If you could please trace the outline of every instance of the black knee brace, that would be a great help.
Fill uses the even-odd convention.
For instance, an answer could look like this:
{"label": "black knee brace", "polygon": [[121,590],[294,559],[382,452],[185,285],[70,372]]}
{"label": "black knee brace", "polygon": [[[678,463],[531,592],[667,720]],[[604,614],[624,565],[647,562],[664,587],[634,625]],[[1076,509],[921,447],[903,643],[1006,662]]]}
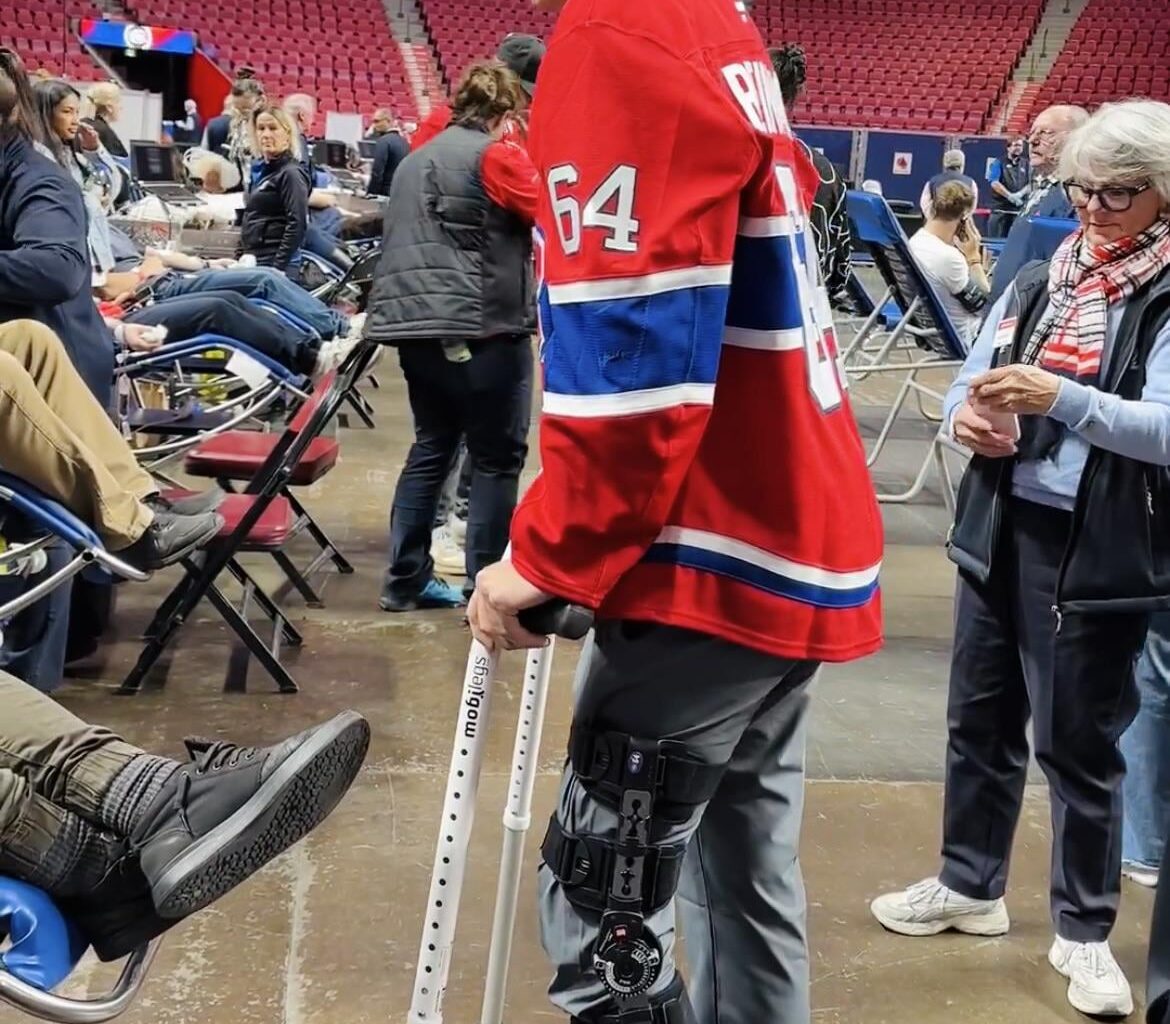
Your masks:
{"label": "black knee brace", "polygon": [[646,1010],[644,995],[660,976],[663,952],[656,936],[645,925],[645,916],[669,904],[677,886],[686,844],[659,847],[653,844],[664,823],[682,823],[713,794],[723,769],[688,757],[683,744],[598,732],[574,725],[569,747],[574,771],[590,795],[615,809],[619,819],[615,838],[567,834],[554,819],[541,849],[545,862],[564,887],[566,896],[573,905],[603,913],[598,938],[592,952],[591,965],[611,995],[622,1003],[637,999],[639,1004],[622,1013]]}
{"label": "black knee brace", "polygon": [[625,1009],[614,1007],[606,1007],[590,1012],[586,1015],[572,1018],[571,1024],[694,1024],[695,1018],[681,977],[676,976],[663,994],[651,998],[644,1007]]}

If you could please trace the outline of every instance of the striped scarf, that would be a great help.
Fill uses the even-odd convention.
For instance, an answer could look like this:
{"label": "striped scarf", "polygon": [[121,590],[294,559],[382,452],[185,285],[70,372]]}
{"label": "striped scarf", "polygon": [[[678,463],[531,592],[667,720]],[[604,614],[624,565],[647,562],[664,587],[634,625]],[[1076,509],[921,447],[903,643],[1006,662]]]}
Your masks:
{"label": "striped scarf", "polygon": [[1049,275],[1050,313],[1029,346],[1030,362],[1038,360],[1040,366],[1061,376],[1087,383],[1095,383],[1099,377],[1106,338],[1108,308],[1127,299],[1170,265],[1170,221],[1160,220],[1139,235],[1092,247],[1085,241],[1083,229],[1078,230],[1062,243],[1051,261]]}

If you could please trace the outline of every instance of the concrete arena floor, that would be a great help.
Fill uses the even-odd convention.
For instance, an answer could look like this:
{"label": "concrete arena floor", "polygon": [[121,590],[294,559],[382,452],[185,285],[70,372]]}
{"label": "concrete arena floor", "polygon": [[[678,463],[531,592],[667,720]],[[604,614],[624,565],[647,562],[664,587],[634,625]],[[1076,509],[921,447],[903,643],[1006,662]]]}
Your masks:
{"label": "concrete arena floor", "polygon": [[[357,565],[357,575],[328,581],[326,610],[305,610],[294,596],[285,599],[307,640],[293,664],[303,693],[280,698],[253,667],[249,694],[225,695],[220,691],[230,649],[224,627],[205,611],[183,630],[165,687],[128,700],[110,694],[138,651],[136,635],[175,578],[173,572],[120,592],[120,639],[60,699],[82,717],[111,725],[142,746],[178,754],[184,735],[227,735],[246,742],[270,743],[345,707],[359,708],[374,724],[374,744],[367,766],[346,802],[316,835],[211,910],[177,928],[167,940],[140,1003],[125,1018],[128,1024],[381,1024],[406,1021],[421,920],[467,642],[458,613],[382,614],[376,606],[389,499],[412,429],[395,360],[386,359],[377,393],[378,430],[345,429],[343,463],[306,501]],[[1064,984],[1045,963],[1050,934],[1046,904],[1048,819],[1045,793],[1036,776],[1019,829],[1010,902],[1015,928],[1002,940],[947,937],[913,940],[885,934],[868,916],[868,899],[887,888],[917,880],[935,870],[940,816],[945,697],[953,576],[941,548],[946,518],[935,485],[913,506],[884,506],[889,541],[884,582],[888,638],[884,651],[863,663],[827,669],[818,684],[813,715],[803,859],[811,906],[814,1018],[819,1024],[949,1024],[993,1022],[1052,1024],[1080,1019],[1064,1000]],[[447,1021],[477,1021],[495,882],[494,871],[521,669],[520,657],[510,656],[497,700],[461,926],[446,1004]],[[566,645],[556,665],[526,871],[529,884],[554,791],[568,722],[568,693],[576,650]],[[509,1021],[559,1020],[542,997],[547,977],[534,922],[532,884],[525,885],[511,978]],[[1115,948],[1140,998],[1152,896],[1127,884]],[[880,486],[909,479],[930,428],[920,422],[900,431],[875,475]],[[853,397],[866,435],[875,435],[887,386],[862,384]],[[75,979],[78,989],[102,987],[111,970],[86,964]],[[0,1010],[0,1024],[15,1024],[15,1013]]]}

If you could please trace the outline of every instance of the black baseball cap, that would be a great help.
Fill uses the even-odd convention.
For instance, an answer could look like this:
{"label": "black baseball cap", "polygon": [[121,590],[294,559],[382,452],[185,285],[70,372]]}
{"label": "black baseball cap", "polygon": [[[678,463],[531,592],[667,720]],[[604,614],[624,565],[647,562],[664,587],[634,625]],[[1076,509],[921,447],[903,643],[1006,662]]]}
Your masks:
{"label": "black baseball cap", "polygon": [[534,93],[537,77],[542,59],[546,51],[544,43],[536,36],[519,33],[512,33],[505,37],[497,52],[498,59],[517,75],[523,87],[530,95]]}

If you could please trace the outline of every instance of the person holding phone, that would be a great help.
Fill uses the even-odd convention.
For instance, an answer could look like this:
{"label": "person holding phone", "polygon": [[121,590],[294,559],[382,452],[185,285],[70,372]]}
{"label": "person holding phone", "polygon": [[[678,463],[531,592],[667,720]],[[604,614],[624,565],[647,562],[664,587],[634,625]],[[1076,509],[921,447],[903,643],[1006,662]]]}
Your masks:
{"label": "person holding phone", "polygon": [[923,227],[910,239],[910,248],[921,268],[936,288],[945,307],[961,338],[969,346],[978,334],[990,291],[981,236],[974,222],[975,195],[962,181],[954,180],[942,184],[935,193],[930,216]]}

